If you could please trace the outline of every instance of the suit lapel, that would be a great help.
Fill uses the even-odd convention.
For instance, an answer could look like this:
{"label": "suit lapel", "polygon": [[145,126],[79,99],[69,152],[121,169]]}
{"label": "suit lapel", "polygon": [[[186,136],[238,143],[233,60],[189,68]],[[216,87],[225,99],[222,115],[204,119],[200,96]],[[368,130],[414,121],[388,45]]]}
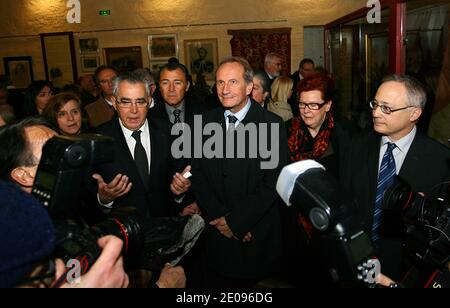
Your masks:
{"label": "suit lapel", "polygon": [[402,178],[407,179],[413,179],[418,174],[417,170],[421,165],[420,161],[421,161],[420,157],[423,156],[423,146],[421,145],[423,137],[420,131],[417,131],[416,135],[407,153],[399,174]]}
{"label": "suit lapel", "polygon": [[368,170],[367,179],[359,179],[362,181],[368,181],[369,204],[361,206],[369,207],[367,212],[369,216],[368,218],[370,222],[370,225],[372,225],[373,216],[375,208],[375,202],[376,194],[378,179],[378,169],[380,149],[380,136],[371,133],[368,145],[368,159],[367,166]]}

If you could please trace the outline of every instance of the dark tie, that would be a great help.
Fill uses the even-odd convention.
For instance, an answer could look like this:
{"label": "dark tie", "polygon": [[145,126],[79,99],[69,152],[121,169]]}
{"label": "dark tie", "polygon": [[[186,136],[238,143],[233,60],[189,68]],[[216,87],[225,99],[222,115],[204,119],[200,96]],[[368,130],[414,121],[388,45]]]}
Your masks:
{"label": "dark tie", "polygon": [[235,118],[235,116],[230,114],[230,115],[227,116],[229,121],[230,126],[229,127],[230,129],[232,123],[233,126],[233,128],[238,120],[236,116]]}
{"label": "dark tie", "polygon": [[394,157],[392,151],[397,146],[393,143],[387,143],[388,147],[383,157],[379,172],[378,179],[376,198],[375,209],[373,220],[372,231],[372,240],[375,247],[379,246],[380,233],[380,229],[382,222],[383,213],[382,206],[383,201],[384,193],[393,183],[396,172],[396,167]]}
{"label": "dark tie", "polygon": [[132,133],[132,137],[136,140],[136,145],[134,151],[134,157],[135,163],[144,185],[147,189],[149,173],[148,159],[144,148],[141,142],[141,131],[135,131]]}
{"label": "dark tie", "polygon": [[181,117],[180,119],[181,111],[182,110],[176,109],[174,110],[173,111],[174,119],[174,123],[172,124],[181,123]]}

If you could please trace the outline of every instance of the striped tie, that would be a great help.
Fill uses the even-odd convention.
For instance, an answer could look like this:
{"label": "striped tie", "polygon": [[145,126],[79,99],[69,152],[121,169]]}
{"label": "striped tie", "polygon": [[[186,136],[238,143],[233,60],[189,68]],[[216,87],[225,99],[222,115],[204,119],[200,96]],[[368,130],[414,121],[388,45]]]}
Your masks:
{"label": "striped tie", "polygon": [[373,220],[372,231],[372,240],[375,247],[379,246],[380,234],[380,229],[382,222],[382,218],[383,214],[382,205],[384,193],[394,182],[394,176],[396,173],[396,167],[395,162],[392,151],[397,146],[393,143],[387,143],[388,147],[383,157],[378,177],[378,182],[377,187],[375,209]]}

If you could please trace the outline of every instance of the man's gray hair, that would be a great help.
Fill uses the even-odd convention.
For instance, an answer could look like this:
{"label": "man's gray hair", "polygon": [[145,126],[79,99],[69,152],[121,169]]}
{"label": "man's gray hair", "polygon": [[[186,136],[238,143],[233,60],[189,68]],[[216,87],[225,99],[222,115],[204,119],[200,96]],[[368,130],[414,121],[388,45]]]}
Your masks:
{"label": "man's gray hair", "polygon": [[222,65],[230,63],[237,63],[241,65],[244,69],[244,73],[243,77],[247,84],[253,82],[253,70],[251,66],[248,61],[243,58],[239,57],[228,57],[221,61],[220,63],[217,71],[219,70]]}
{"label": "man's gray hair", "polygon": [[282,58],[280,54],[273,52],[269,53],[265,56],[265,58],[264,63],[267,64],[272,63],[275,58],[277,58],[281,60],[282,60]]}
{"label": "man's gray hair", "polygon": [[413,77],[406,75],[400,75],[392,74],[394,75],[389,75],[385,77],[382,81],[382,83],[389,82],[397,82],[402,84],[406,87],[407,99],[408,100],[407,105],[423,109],[425,108],[427,98],[425,90],[423,86],[418,80]]}
{"label": "man's gray hair", "polygon": [[138,68],[133,71],[134,74],[141,76],[141,78],[146,80],[148,81],[150,85],[155,84],[155,82],[152,74],[150,70],[151,69],[145,68]]}
{"label": "man's gray hair", "polygon": [[113,95],[117,97],[118,97],[119,87],[120,84],[125,81],[131,84],[136,84],[141,83],[145,85],[146,97],[150,96],[151,94],[150,86],[151,86],[150,80],[146,78],[141,74],[137,74],[133,72],[129,73],[122,74],[113,79]]}

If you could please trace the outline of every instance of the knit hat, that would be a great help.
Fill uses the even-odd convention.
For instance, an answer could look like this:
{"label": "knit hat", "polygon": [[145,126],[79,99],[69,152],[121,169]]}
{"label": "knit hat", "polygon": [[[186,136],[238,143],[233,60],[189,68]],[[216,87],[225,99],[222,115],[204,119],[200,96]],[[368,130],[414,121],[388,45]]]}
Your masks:
{"label": "knit hat", "polygon": [[13,287],[16,285],[30,273],[34,264],[44,257],[49,256],[54,249],[55,238],[53,225],[51,219],[43,206],[32,196],[22,191],[20,188],[13,184],[0,181],[0,288]]}

